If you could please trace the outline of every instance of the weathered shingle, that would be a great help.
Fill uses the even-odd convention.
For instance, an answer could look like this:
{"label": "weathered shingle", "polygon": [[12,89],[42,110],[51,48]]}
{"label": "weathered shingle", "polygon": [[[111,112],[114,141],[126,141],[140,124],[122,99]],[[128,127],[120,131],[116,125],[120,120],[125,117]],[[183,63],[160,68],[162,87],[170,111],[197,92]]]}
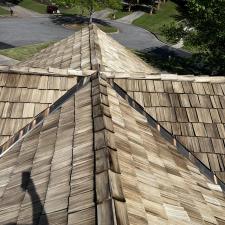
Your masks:
{"label": "weathered shingle", "polygon": [[[224,210],[225,202],[224,193],[225,189],[224,180],[225,161],[224,140],[225,135],[224,118],[224,87],[225,79],[221,77],[204,77],[164,75],[157,72],[95,27],[90,26],[65,40],[34,57],[26,66],[0,67],[0,126],[3,136],[13,136],[0,148],[0,224],[33,225],[124,225],[175,224],[179,225],[196,224],[225,224]],[[49,68],[30,68],[30,63],[39,66],[52,66]],[[56,61],[51,59],[51,54],[57,55]],[[49,65],[46,64],[45,58],[49,56]],[[71,66],[81,70],[67,69]],[[45,111],[38,115],[41,110]]]}

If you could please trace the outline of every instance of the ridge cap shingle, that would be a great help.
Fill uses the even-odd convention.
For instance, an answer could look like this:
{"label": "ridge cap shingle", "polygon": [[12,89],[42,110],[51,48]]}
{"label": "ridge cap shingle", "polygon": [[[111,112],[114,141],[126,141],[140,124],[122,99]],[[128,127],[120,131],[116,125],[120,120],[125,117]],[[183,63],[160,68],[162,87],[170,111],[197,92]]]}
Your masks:
{"label": "ridge cap shingle", "polygon": [[52,68],[54,67],[43,68],[33,67],[19,66],[13,65],[15,66],[1,66],[0,64],[0,72],[8,73],[25,74],[36,75],[55,76],[63,76],[61,77],[68,76],[81,76],[81,77],[85,76],[89,76],[92,74],[96,72],[96,70],[85,70],[87,69],[82,70],[70,69],[71,68],[66,69]]}

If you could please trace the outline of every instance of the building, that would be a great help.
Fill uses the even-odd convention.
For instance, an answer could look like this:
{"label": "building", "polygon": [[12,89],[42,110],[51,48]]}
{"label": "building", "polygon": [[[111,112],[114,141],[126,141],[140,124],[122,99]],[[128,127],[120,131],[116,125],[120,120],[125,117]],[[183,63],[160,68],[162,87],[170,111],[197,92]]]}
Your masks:
{"label": "building", "polygon": [[94,26],[90,26],[42,51],[27,61],[11,67],[0,66],[1,86],[0,104],[1,114],[1,140],[0,177],[0,224],[41,225],[92,225],[96,224],[107,225],[141,225],[160,224],[164,225],[214,224],[221,225],[225,224],[224,168],[225,164],[224,152],[225,77],[163,75],[155,68],[151,67],[125,48]]}

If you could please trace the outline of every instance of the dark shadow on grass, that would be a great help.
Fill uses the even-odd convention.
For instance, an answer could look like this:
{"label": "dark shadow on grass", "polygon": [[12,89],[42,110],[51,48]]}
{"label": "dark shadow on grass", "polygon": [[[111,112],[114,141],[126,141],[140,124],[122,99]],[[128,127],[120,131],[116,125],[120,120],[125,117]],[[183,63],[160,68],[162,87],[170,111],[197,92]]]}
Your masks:
{"label": "dark shadow on grass", "polygon": [[177,15],[171,16],[178,22],[179,22],[186,19],[188,16],[186,5],[186,1],[184,0],[170,0],[173,2],[177,5],[176,8],[176,9],[179,13],[179,15]]}
{"label": "dark shadow on grass", "polygon": [[[60,15],[52,16],[50,17],[53,23],[57,24],[58,25],[70,24],[87,25],[89,24],[89,18],[84,16],[68,14],[62,14],[64,15]],[[99,19],[93,18],[93,22],[104,26],[111,26],[105,21],[103,21]]]}
{"label": "dark shadow on grass", "polygon": [[[37,192],[34,184],[32,179],[30,177],[30,172],[25,171],[25,172],[22,173],[22,176],[21,187],[24,192],[28,192],[28,195],[29,193],[32,204],[32,215],[29,216],[32,216],[32,224],[29,224],[30,225],[49,225],[48,219],[43,206],[41,202],[40,198]],[[21,223],[9,223],[7,224],[4,225],[21,225],[19,224]],[[29,225],[27,224],[21,224],[22,225]]]}
{"label": "dark shadow on grass", "polygon": [[0,49],[5,49],[14,48],[15,46],[2,42],[0,42]]}
{"label": "dark shadow on grass", "polygon": [[183,75],[188,74],[200,75],[201,74],[206,74],[206,72],[204,68],[200,68],[193,59],[191,54],[187,52],[167,46],[161,46],[163,47],[159,47],[150,49],[145,49],[144,51],[138,52],[134,52],[145,61],[155,67],[156,67],[162,71],[162,72],[175,73]]}

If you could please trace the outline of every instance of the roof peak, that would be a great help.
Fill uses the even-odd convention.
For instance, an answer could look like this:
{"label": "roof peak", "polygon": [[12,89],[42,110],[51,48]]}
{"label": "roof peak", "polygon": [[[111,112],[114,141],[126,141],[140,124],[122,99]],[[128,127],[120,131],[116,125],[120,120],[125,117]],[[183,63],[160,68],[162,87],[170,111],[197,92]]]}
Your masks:
{"label": "roof peak", "polygon": [[76,32],[72,35],[52,45],[36,54],[28,60],[16,65],[19,66],[46,68],[51,67],[61,69],[67,68],[79,70],[95,70],[106,71],[129,72],[138,72],[155,73],[159,71],[146,63],[136,55],[99,29],[96,25],[90,25]]}

